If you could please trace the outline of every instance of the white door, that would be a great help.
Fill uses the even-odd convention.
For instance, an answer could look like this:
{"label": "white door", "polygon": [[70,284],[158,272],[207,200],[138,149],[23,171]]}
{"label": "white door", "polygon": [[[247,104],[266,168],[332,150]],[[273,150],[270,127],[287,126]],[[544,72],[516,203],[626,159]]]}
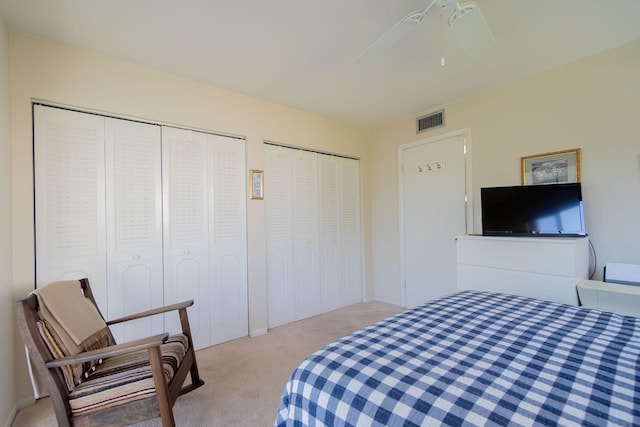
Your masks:
{"label": "white door", "polygon": [[246,224],[246,191],[245,146],[244,142],[233,138],[207,134],[207,143],[209,150],[209,185],[212,201],[209,207],[209,275],[211,284],[209,321],[211,334],[210,339],[211,345],[245,336],[248,332],[247,247]]}
{"label": "white door", "polygon": [[340,272],[340,264],[342,260],[342,245],[339,227],[339,210],[341,205],[338,200],[340,195],[338,185],[339,159],[334,156],[323,156],[318,156],[319,192],[319,276],[324,303],[324,311],[331,311],[343,306],[344,285]]}
{"label": "white door", "polygon": [[294,172],[293,195],[293,222],[294,228],[293,255],[295,292],[294,296],[296,321],[322,313],[322,307],[321,290],[319,276],[319,255],[318,171],[317,154],[310,152],[299,150],[294,154],[293,165]]}
{"label": "white door", "polygon": [[307,151],[267,145],[265,149],[267,230],[267,273],[269,320],[269,327],[274,327],[362,301],[362,273],[361,250],[359,161]]}
{"label": "white door", "polygon": [[342,235],[340,274],[343,285],[343,296],[342,305],[345,306],[363,301],[362,278],[361,216],[359,160],[342,158],[339,162],[340,179],[339,194],[341,237]]}
{"label": "white door", "polygon": [[[170,304],[192,299],[196,302],[189,310],[194,346],[199,349],[210,345],[209,318],[210,314],[209,257],[209,228],[208,213],[209,195],[207,185],[207,165],[208,161],[206,135],[198,132],[163,126],[162,132],[164,215],[164,283],[165,303]],[[176,313],[170,313],[165,318],[167,330],[174,333],[179,330],[179,320]]]}
{"label": "white door", "polygon": [[[246,220],[246,187],[244,143],[240,140],[200,132],[169,127],[162,127],[164,212],[164,291],[166,304],[193,299],[195,303],[188,311],[195,348],[201,348],[248,335]],[[179,319],[174,312],[164,318],[169,331],[178,331]]]}
{"label": "white door", "polygon": [[320,274],[326,311],[332,310],[362,301],[362,280],[360,210],[359,160],[325,155],[319,155],[320,199]]}
{"label": "white door", "polygon": [[[163,306],[162,221],[161,152],[161,126],[119,119],[105,118],[106,205],[107,255],[107,317],[111,319]],[[158,315],[115,325],[111,329],[117,342],[124,342],[164,332],[163,315]]]}
{"label": "white door", "polygon": [[105,210],[104,128],[104,120],[101,116],[36,105],[34,109],[34,154],[36,286],[40,287],[55,281],[89,278],[96,301],[103,315],[107,316]]}
{"label": "white door", "polygon": [[461,135],[439,139],[432,139],[400,147],[401,171],[401,215],[404,268],[404,302],[406,307],[413,307],[428,300],[454,292],[456,288],[456,260],[455,237],[466,233],[466,209],[465,196],[466,192],[465,167],[465,137]]}
{"label": "white door", "polygon": [[293,170],[292,166],[294,150],[268,145],[265,148],[265,188],[268,193],[266,200],[267,279],[268,293],[268,327],[274,327],[295,321],[295,315],[293,259]]}

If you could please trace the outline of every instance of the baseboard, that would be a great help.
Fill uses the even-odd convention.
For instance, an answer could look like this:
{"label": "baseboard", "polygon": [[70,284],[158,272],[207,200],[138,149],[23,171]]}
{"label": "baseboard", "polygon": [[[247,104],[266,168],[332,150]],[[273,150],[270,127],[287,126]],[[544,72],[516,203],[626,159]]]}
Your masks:
{"label": "baseboard", "polygon": [[365,299],[365,302],[379,302],[388,304],[400,307],[402,307],[402,305],[397,301],[393,301],[382,298],[375,297],[373,298],[369,298]]}
{"label": "baseboard", "polygon": [[15,405],[17,409],[15,410],[19,410],[26,407],[34,405],[36,401],[35,397],[31,396],[20,399],[20,400],[17,401]]}
{"label": "baseboard", "polygon": [[27,397],[19,400],[14,404],[3,426],[6,427],[12,427],[16,417],[18,411],[23,408],[34,405],[36,403],[36,399],[32,396],[31,397]]}
{"label": "baseboard", "polygon": [[259,329],[251,331],[250,330],[249,336],[253,338],[254,337],[255,337],[266,334],[268,331],[268,329],[266,328],[261,328],[263,329]]}
{"label": "baseboard", "polygon": [[15,419],[15,417],[17,413],[17,408],[15,404],[12,407],[8,417],[4,424],[4,427],[12,427],[12,425]]}

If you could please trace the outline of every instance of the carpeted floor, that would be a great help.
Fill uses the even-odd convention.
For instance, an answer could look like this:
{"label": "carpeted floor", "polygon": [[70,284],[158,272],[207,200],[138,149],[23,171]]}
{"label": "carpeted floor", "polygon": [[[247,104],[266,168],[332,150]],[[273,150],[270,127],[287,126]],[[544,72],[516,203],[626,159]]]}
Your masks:
{"label": "carpeted floor", "polygon": [[[271,329],[267,334],[253,338],[246,337],[198,351],[196,355],[201,376],[205,382],[204,386],[186,395],[179,397],[174,407],[174,414],[177,426],[200,426],[249,427],[273,425],[281,393],[288,378],[295,367],[308,355],[324,345],[355,330],[402,311],[402,307],[376,302],[358,304],[308,319]],[[48,399],[41,399],[35,405],[19,410],[12,427],[47,427],[56,425],[53,409]],[[160,418],[135,425],[137,427],[161,427]]]}

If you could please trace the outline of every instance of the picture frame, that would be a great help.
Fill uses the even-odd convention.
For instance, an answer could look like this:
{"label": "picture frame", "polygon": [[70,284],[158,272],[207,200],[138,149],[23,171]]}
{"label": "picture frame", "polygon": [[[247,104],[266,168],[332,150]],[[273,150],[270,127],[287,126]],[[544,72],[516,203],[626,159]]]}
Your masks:
{"label": "picture frame", "polygon": [[249,173],[249,187],[250,199],[255,200],[264,200],[264,174],[263,170],[251,169]]}
{"label": "picture frame", "polygon": [[521,181],[522,185],[533,185],[563,183],[572,183],[581,181],[581,148],[566,150],[527,156],[521,158]]}

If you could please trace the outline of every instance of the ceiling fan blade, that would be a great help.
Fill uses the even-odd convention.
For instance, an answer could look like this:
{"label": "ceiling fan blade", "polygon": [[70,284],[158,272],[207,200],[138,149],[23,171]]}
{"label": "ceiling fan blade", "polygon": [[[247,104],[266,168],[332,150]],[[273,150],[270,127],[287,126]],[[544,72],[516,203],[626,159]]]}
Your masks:
{"label": "ceiling fan blade", "polygon": [[459,44],[468,56],[472,58],[476,57],[493,45],[495,44],[495,40],[484,18],[475,2],[471,1],[461,5],[456,8],[450,17],[448,22]]}
{"label": "ceiling fan blade", "polygon": [[430,9],[436,4],[438,0],[433,0],[425,9],[413,11],[407,15],[383,34],[379,37],[356,57],[356,62],[365,62],[375,57],[380,53],[389,49],[413,30],[416,26],[422,22]]}

